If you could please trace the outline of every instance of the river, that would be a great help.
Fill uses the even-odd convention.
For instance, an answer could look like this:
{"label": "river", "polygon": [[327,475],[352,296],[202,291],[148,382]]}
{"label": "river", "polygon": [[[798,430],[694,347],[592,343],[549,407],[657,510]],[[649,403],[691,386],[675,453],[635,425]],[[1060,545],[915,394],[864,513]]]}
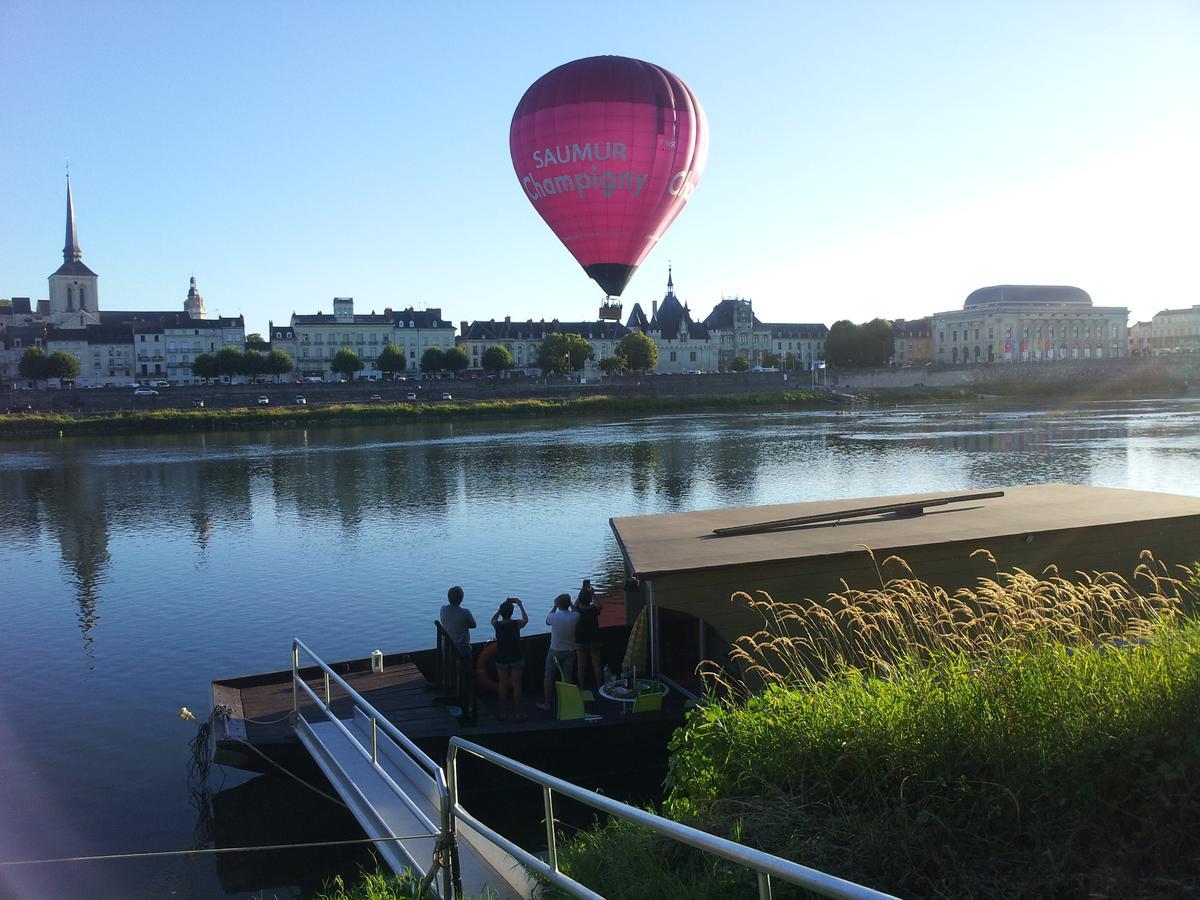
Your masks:
{"label": "river", "polygon": [[[188,743],[197,726],[178,717],[180,706],[206,716],[210,678],[286,668],[293,635],[331,659],[432,645],[432,621],[449,585],[459,583],[481,622],[507,594],[525,597],[536,625],[552,597],[589,577],[603,590],[620,579],[620,557],[606,520],[614,515],[1055,481],[1200,494],[1200,400],[1093,403],[1071,409],[904,407],[840,414],[822,411],[546,421],[511,425],[468,422],[169,436],[132,436],[0,442],[0,861],[186,848],[212,835],[199,816],[187,779]],[[0,867],[0,896],[127,897],[297,896],[346,863],[346,853],[300,853],[286,861],[179,859]],[[317,819],[332,837],[353,832],[298,786],[217,771],[213,787],[237,788],[259,812],[277,803],[295,823]],[[261,840],[239,815],[230,839]]]}

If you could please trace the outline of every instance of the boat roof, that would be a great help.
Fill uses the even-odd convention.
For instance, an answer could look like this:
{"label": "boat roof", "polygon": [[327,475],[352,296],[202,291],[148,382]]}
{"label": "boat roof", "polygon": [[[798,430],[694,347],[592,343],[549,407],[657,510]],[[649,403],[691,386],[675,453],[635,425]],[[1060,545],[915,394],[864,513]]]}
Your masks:
{"label": "boat roof", "polygon": [[922,515],[903,517],[888,513],[846,520],[808,524],[753,534],[716,536],[713,530],[790,518],[829,514],[861,508],[972,494],[977,492],[939,492],[613,518],[609,520],[631,574],[643,577],[824,557],[861,551],[864,546],[880,554],[928,544],[987,540],[1005,536],[1194,516],[1200,517],[1200,498],[1162,493],[1079,485],[1045,484],[1002,488],[1003,498],[970,500],[929,509]]}

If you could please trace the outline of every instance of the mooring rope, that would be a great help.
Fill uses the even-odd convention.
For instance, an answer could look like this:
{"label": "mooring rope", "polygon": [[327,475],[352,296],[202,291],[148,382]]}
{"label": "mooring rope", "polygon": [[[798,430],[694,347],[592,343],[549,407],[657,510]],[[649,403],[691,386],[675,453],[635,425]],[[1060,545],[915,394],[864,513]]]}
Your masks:
{"label": "mooring rope", "polygon": [[205,848],[181,850],[139,852],[28,860],[0,861],[0,867],[10,867],[30,865],[149,858],[182,857],[231,853],[332,847],[435,838],[439,838],[440,834],[432,833],[376,838],[351,839],[336,841],[265,845],[245,847],[219,848]]}

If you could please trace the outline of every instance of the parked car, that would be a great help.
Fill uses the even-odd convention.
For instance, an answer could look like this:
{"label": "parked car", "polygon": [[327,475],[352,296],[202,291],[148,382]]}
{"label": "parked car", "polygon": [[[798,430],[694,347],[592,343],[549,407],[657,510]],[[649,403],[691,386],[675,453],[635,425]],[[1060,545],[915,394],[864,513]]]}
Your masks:
{"label": "parked car", "polygon": [[405,396],[405,401],[417,401],[417,394],[414,392],[408,392]]}
{"label": "parked car", "polygon": [[157,396],[159,392],[154,389],[146,387],[139,387],[134,390],[134,396],[144,397],[151,396]]}
{"label": "parked car", "polygon": [[171,383],[166,380],[157,379],[150,381],[150,387],[157,388],[167,388],[171,387]]}
{"label": "parked car", "polygon": [[192,406],[195,408],[205,408],[205,400],[201,398],[194,398],[192,401]]}
{"label": "parked car", "polygon": [[294,399],[294,404],[299,405],[307,405],[307,401],[305,396],[297,394]]}
{"label": "parked car", "polygon": [[256,403],[259,405],[269,405],[270,401],[268,396],[263,395],[258,397]]}
{"label": "parked car", "polygon": [[369,398],[369,402],[381,402],[384,400],[380,394],[372,394]]}
{"label": "parked car", "polygon": [[319,376],[305,376],[303,380],[306,383],[321,383],[323,380],[323,378]]}
{"label": "parked car", "polygon": [[441,392],[441,400],[447,401],[453,399],[451,392]]}

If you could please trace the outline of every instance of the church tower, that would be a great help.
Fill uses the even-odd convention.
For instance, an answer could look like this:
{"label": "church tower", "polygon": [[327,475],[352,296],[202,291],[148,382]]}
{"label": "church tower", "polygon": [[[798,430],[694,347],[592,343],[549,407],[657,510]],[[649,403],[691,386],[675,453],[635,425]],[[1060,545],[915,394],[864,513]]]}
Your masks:
{"label": "church tower", "polygon": [[196,279],[193,275],[190,280],[190,287],[184,305],[185,314],[192,319],[206,319],[206,311],[203,297],[199,294],[196,283]]}
{"label": "church tower", "polygon": [[63,253],[64,262],[49,278],[50,308],[54,322],[65,328],[80,327],[99,322],[98,276],[82,262],[76,226],[69,174],[67,180],[67,208],[65,238]]}

